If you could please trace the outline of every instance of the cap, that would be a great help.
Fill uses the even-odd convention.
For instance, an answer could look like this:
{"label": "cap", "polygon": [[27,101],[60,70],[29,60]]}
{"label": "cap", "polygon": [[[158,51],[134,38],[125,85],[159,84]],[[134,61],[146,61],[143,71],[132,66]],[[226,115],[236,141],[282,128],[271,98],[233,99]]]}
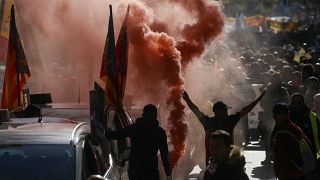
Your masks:
{"label": "cap", "polygon": [[285,114],[289,113],[289,109],[287,105],[288,104],[282,103],[278,103],[274,105],[273,108],[273,114],[279,114],[277,115],[281,114]]}
{"label": "cap", "polygon": [[230,107],[229,107],[224,103],[221,101],[217,101],[213,106],[213,111],[223,109],[232,108]]}

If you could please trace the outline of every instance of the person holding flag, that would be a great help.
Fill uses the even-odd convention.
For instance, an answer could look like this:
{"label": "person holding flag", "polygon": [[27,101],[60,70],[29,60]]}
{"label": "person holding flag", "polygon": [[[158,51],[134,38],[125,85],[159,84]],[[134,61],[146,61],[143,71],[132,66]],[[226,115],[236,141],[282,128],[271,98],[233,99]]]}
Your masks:
{"label": "person holding flag", "polygon": [[126,137],[129,137],[131,141],[131,150],[129,160],[129,167],[128,172],[130,180],[158,180],[159,178],[157,152],[160,150],[162,162],[168,179],[172,179],[171,174],[171,167],[168,153],[167,136],[165,131],[159,126],[159,122],[157,120],[157,108],[154,104],[149,104],[144,107],[142,117],[137,119],[136,123],[129,125],[125,115],[124,109],[122,105],[122,100],[124,95],[127,66],[128,43],[127,34],[127,19],[129,15],[129,7],[123,24],[121,28],[116,48],[114,45],[114,34],[112,14],[112,8],[110,4],[110,15],[108,31],[103,58],[103,61],[100,74],[101,79],[106,82],[105,91],[105,107],[107,112],[110,108],[114,108],[119,113],[120,119],[125,125],[125,128],[115,131],[113,131],[107,128],[106,137],[110,139],[120,140]]}

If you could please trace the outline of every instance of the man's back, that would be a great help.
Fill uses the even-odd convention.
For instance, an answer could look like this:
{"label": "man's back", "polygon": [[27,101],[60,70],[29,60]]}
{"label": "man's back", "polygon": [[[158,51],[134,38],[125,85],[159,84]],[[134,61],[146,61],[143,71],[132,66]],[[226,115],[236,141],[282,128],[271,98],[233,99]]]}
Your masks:
{"label": "man's back", "polygon": [[158,159],[157,154],[160,149],[162,162],[166,173],[168,176],[171,175],[171,168],[170,163],[168,158],[168,154],[167,137],[165,132],[159,125],[158,121],[154,119],[140,118],[136,120],[136,122],[128,127],[123,129],[119,131],[114,131],[107,134],[108,138],[115,139],[126,137],[130,137],[131,143],[131,150],[129,160],[129,173],[130,179],[139,179],[147,177],[150,179],[158,179],[159,174],[158,171]]}
{"label": "man's back", "polygon": [[288,121],[285,122],[281,124],[275,126],[274,130],[272,133],[271,138],[273,150],[274,164],[274,169],[275,173],[278,178],[288,178],[299,177],[303,176],[301,172],[297,169],[296,165],[291,162],[295,162],[298,166],[302,164],[302,160],[300,154],[299,148],[299,144],[293,138],[288,135],[284,133],[278,133],[281,131],[287,131],[293,134],[298,137],[300,136],[304,136],[302,130],[288,120]]}
{"label": "man's back", "polygon": [[107,137],[113,139],[117,139],[125,137],[130,137],[131,143],[131,150],[129,160],[129,168],[128,172],[130,180],[159,180],[158,164],[158,160],[157,156],[158,150],[160,150],[161,158],[166,175],[170,178],[171,176],[171,166],[169,161],[167,139],[166,133],[159,125],[157,119],[157,108],[154,104],[149,104],[144,107],[142,117],[137,119],[135,123],[125,128],[118,131],[111,131],[106,134]]}
{"label": "man's back", "polygon": [[[131,140],[131,150],[130,161],[129,165],[131,170],[138,170],[141,168],[145,170],[145,171],[149,171],[153,172],[153,171],[158,169],[158,161],[157,154],[159,149],[163,154],[167,154],[163,156],[168,156],[167,145],[167,139],[165,131],[159,126],[157,121],[150,121],[139,117],[134,125],[132,125],[130,134],[129,136]],[[169,162],[164,162],[167,166]]]}

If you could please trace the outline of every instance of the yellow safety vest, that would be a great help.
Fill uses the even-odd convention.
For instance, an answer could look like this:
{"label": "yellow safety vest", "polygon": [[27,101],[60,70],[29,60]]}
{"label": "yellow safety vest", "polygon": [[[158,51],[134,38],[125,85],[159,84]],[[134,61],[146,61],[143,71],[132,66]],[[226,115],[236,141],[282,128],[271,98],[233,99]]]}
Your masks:
{"label": "yellow safety vest", "polygon": [[315,143],[317,158],[318,159],[320,159],[320,151],[319,138],[318,133],[319,133],[317,125],[317,114],[313,112],[310,112],[310,118],[313,134],[314,139]]}

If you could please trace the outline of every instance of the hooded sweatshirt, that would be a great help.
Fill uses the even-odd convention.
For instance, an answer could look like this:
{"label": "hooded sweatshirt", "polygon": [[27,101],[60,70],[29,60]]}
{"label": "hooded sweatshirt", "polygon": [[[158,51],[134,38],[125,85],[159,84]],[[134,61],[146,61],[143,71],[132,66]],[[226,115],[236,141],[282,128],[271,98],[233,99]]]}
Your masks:
{"label": "hooded sweatshirt", "polygon": [[[230,153],[228,158],[224,161],[220,163],[217,165],[209,164],[205,172],[203,180],[250,180],[245,172],[245,167],[244,169],[245,163],[245,157],[244,157],[241,149],[236,147],[233,147]],[[213,172],[209,170],[213,166],[215,166],[215,171]]]}

